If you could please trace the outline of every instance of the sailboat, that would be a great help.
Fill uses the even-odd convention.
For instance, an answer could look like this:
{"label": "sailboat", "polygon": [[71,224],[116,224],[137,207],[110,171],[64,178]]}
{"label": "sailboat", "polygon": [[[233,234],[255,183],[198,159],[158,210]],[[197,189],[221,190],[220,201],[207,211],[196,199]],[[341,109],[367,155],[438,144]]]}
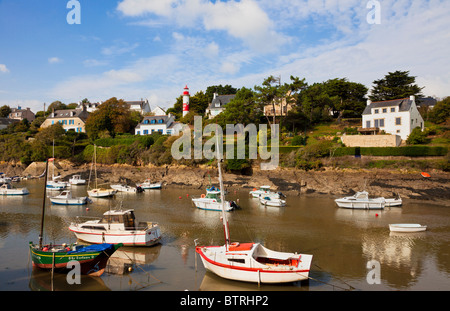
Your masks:
{"label": "sailboat", "polygon": [[[69,184],[69,183],[58,180],[61,177],[59,176],[54,177],[54,164],[53,162],[52,176],[52,180],[48,181],[47,180],[46,187],[49,190],[53,190],[58,191],[63,190],[70,185]],[[53,160],[54,158],[54,140],[53,142]]]}
{"label": "sailboat", "polygon": [[[240,243],[236,242],[230,243],[230,236],[228,222],[224,206],[224,195],[221,191],[222,211],[222,219],[225,235],[225,245],[219,246],[196,246],[195,250],[200,256],[203,264],[206,269],[224,278],[234,280],[259,283],[282,283],[299,281],[308,279],[313,255],[281,252],[271,250],[258,243]],[[217,156],[219,175],[220,189],[224,189],[223,185],[221,169],[221,160],[219,156],[219,144],[217,138]]]}
{"label": "sailboat", "polygon": [[[115,245],[106,243],[97,245],[91,245],[63,244],[59,245],[47,244],[43,244],[44,219],[45,213],[45,205],[47,176],[47,172],[45,176],[43,202],[39,240],[38,245],[30,241],[29,247],[33,266],[42,269],[63,273],[67,273],[73,270],[75,261],[80,265],[80,273],[93,276],[98,276],[102,275],[106,267],[107,262],[109,258],[122,244]],[[48,162],[53,161],[55,158],[49,158],[46,164],[46,173],[48,166]]]}
{"label": "sailboat", "polygon": [[[89,190],[87,192],[89,197],[101,198],[114,196],[117,192],[117,190],[109,188],[98,188],[97,181],[96,159],[96,145],[94,145],[94,149],[93,162],[95,173],[95,188],[91,189],[89,189],[89,183],[88,184],[88,188]],[[90,174],[91,176],[92,170],[92,165],[91,167],[91,172]],[[89,181],[90,183],[90,176],[89,177]]]}

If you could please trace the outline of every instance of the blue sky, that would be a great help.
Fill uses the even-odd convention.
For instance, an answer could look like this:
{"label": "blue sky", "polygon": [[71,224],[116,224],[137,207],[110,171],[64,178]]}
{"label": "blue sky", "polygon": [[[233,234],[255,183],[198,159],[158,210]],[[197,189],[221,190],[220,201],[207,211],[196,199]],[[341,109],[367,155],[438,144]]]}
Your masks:
{"label": "blue sky", "polygon": [[450,50],[450,0],[380,0],[380,24],[368,24],[367,15],[373,9],[368,0],[251,0],[231,1],[184,0],[79,0],[81,24],[68,24],[66,18],[71,9],[65,8],[69,0],[0,0],[0,105],[29,107],[36,112],[57,99],[67,104],[87,98],[92,102],[115,97],[127,100],[149,99],[151,106],[171,107],[187,83],[192,94],[217,84],[253,88],[270,75],[281,76],[282,82],[288,82],[291,75],[306,79],[309,84],[335,78],[343,78],[362,83],[371,88],[372,82],[395,70],[409,70],[420,86],[424,86],[424,95],[443,97],[450,95],[450,63],[448,55]]}

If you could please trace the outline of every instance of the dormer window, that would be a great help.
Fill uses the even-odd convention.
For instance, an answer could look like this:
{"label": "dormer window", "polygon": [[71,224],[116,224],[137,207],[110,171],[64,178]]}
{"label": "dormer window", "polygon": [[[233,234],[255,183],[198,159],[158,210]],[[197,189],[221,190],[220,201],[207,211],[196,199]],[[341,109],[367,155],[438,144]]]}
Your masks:
{"label": "dormer window", "polygon": [[377,114],[379,113],[379,109],[374,109],[374,113]]}
{"label": "dormer window", "polygon": [[158,122],[158,123],[162,124],[163,123],[163,119],[159,119]]}
{"label": "dormer window", "polygon": [[155,124],[156,123],[154,119],[152,119],[151,122],[151,124]]}

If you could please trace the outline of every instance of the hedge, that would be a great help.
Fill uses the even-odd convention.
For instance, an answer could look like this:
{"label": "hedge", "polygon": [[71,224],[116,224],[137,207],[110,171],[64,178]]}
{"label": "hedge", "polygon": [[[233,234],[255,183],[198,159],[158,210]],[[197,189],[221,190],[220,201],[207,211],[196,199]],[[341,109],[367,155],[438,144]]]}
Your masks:
{"label": "hedge", "polygon": [[[360,147],[359,149],[361,155],[374,156],[407,156],[411,157],[430,156],[445,156],[448,152],[448,148],[440,146],[420,146],[414,145],[416,146],[392,147]],[[340,147],[335,150],[334,155],[335,156],[355,155],[358,147]]]}
{"label": "hedge", "polygon": [[154,140],[155,139],[151,136],[134,136],[130,137],[126,137],[106,138],[102,138],[95,140],[95,144],[98,146],[104,147],[108,147],[120,145],[127,145],[127,146],[132,144],[136,141],[138,141],[146,147],[148,147],[153,144]]}

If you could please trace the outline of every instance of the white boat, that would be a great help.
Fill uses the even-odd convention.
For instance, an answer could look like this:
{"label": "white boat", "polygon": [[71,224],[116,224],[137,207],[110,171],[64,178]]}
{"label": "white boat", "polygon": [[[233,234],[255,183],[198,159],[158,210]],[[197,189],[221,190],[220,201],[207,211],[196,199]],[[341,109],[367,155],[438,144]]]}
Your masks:
{"label": "white boat", "polygon": [[[202,194],[201,197],[192,197],[192,202],[194,206],[200,209],[206,210],[217,211],[222,211],[222,203],[220,195],[220,191],[211,191],[206,194]],[[231,211],[236,207],[237,207],[236,203],[233,201],[225,201],[224,207],[227,212]]]}
{"label": "white boat", "polygon": [[277,193],[270,190],[270,186],[260,186],[260,189],[253,188],[253,190],[249,192],[254,198],[259,198],[261,195],[268,196],[276,198],[280,198],[280,193]]}
{"label": "white boat", "polygon": [[81,175],[74,175],[69,179],[69,183],[72,185],[82,185],[86,184],[86,180],[81,178]]}
{"label": "white boat", "polygon": [[53,204],[66,205],[84,205],[90,202],[89,198],[87,196],[81,197],[73,197],[71,191],[69,190],[63,190],[59,195],[51,197],[49,199]]}
{"label": "white boat", "polygon": [[117,190],[113,189],[103,188],[96,188],[87,191],[89,197],[98,198],[112,197],[113,196],[117,193]]}
{"label": "white boat", "polygon": [[[110,197],[114,196],[117,192],[115,189],[98,187],[97,180],[96,159],[96,145],[94,145],[94,149],[93,160],[91,166],[88,185],[88,190],[87,192],[89,197],[98,198],[103,198]],[[91,177],[92,171],[92,164],[94,167],[95,183],[95,187],[90,189],[90,185],[89,185]]]}
{"label": "white boat", "polygon": [[113,210],[105,212],[101,219],[89,220],[84,222],[80,222],[78,216],[76,222],[71,223],[69,230],[73,232],[78,239],[91,243],[96,244],[104,243],[115,244],[123,243],[124,246],[150,246],[159,242],[161,238],[160,226],[156,223],[150,222],[136,222],[134,210],[130,209],[128,210]]}
{"label": "white boat", "polygon": [[67,187],[67,183],[66,182],[62,182],[57,180],[49,180],[48,182],[47,180],[46,189],[49,190],[60,191],[65,189]]}
{"label": "white boat", "polygon": [[7,177],[4,173],[0,173],[0,183],[9,183],[13,180],[12,179],[11,177]]}
{"label": "white boat", "polygon": [[141,192],[144,190],[140,187],[133,187],[128,185],[120,184],[114,184],[109,186],[111,187],[111,188],[118,191],[118,192],[135,193]]}
{"label": "white boat", "polygon": [[29,194],[29,192],[27,188],[17,188],[13,187],[10,183],[4,183],[0,188],[0,195],[25,195]]}
{"label": "white boat", "polygon": [[143,183],[137,184],[137,186],[142,188],[143,189],[161,189],[162,185],[162,182],[153,182],[149,179],[146,179]]}
{"label": "white boat", "polygon": [[389,224],[390,231],[395,232],[421,232],[426,230],[427,228],[427,226],[426,225],[416,224]]}
{"label": "white boat", "polygon": [[260,196],[259,199],[260,203],[264,205],[270,206],[274,206],[281,207],[286,205],[286,200],[283,200],[278,198],[266,196]]}
{"label": "white boat", "polygon": [[344,198],[335,199],[336,204],[340,207],[346,208],[357,209],[383,209],[386,205],[386,201],[384,197],[370,198],[369,199],[368,192],[364,191],[356,192],[356,194],[352,196],[342,197]]}
{"label": "white boat", "polygon": [[[195,250],[200,256],[203,264],[206,269],[224,278],[233,280],[262,283],[280,283],[300,281],[308,279],[313,255],[273,251],[266,248],[259,243],[230,243],[230,236],[227,218],[225,211],[225,204],[222,204],[222,220],[225,236],[225,245],[221,246],[196,246]],[[223,186],[219,154],[217,155],[219,172],[220,188],[223,189]],[[222,202],[224,202],[224,195],[221,193]],[[219,150],[218,141],[217,139],[217,151]]]}

